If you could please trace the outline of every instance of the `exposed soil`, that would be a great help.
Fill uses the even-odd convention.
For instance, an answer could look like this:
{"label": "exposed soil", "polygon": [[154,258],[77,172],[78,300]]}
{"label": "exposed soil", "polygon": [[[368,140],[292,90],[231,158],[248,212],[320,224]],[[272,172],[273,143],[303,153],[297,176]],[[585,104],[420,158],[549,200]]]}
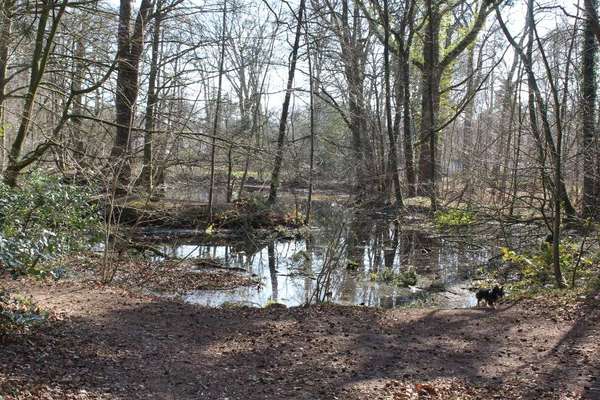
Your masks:
{"label": "exposed soil", "polygon": [[208,309],[106,287],[91,287],[66,281],[52,286],[20,283],[13,288],[27,293],[55,316],[48,325],[30,336],[5,338],[0,349],[0,393],[4,399],[382,399],[600,399],[600,301],[594,298],[582,299],[578,304],[567,306],[554,298],[502,303],[497,309],[467,309],[447,310],[413,309],[380,310],[361,307],[323,306],[287,309],[281,307]]}

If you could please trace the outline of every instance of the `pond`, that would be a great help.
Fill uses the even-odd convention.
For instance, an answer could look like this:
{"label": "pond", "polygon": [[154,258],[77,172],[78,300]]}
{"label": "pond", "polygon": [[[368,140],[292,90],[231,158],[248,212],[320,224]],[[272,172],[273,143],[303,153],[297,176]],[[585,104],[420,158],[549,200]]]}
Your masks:
{"label": "pond", "polygon": [[229,290],[208,290],[190,292],[183,295],[185,302],[215,307],[233,303],[259,307],[275,302],[291,306],[327,301],[339,304],[372,306],[388,308],[397,306],[428,305],[444,308],[461,308],[474,306],[476,302],[473,290],[473,281],[483,269],[488,268],[503,240],[494,227],[458,229],[443,233],[431,229],[415,228],[418,224],[403,225],[384,215],[359,215],[334,203],[324,203],[315,208],[314,228],[307,238],[276,241],[264,244],[250,243],[229,245],[186,242],[172,242],[159,245],[162,252],[178,258],[216,258],[228,267],[257,278],[261,284]]}

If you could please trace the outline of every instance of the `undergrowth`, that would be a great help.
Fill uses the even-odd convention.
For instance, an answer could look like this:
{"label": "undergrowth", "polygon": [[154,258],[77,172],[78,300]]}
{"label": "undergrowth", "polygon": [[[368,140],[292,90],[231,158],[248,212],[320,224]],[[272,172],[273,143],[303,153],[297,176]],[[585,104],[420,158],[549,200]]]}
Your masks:
{"label": "undergrowth", "polygon": [[435,223],[439,228],[461,226],[470,225],[475,222],[475,215],[472,211],[468,210],[455,208],[444,211],[439,211],[435,213]]}
{"label": "undergrowth", "polygon": [[40,325],[46,321],[48,317],[48,313],[37,306],[32,300],[22,296],[9,293],[5,291],[0,291],[0,337],[5,336],[9,336],[20,335],[28,333],[34,328]]}

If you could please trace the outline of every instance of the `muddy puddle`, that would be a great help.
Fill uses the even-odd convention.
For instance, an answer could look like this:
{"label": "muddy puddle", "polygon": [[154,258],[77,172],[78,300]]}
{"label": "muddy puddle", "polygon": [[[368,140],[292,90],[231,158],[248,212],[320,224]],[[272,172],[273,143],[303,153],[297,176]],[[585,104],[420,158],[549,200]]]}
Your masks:
{"label": "muddy puddle", "polygon": [[475,305],[473,282],[484,268],[490,268],[490,260],[499,252],[500,239],[475,229],[457,229],[447,232],[403,226],[383,216],[357,216],[333,204],[318,209],[311,235],[306,238],[290,240],[279,240],[265,244],[236,245],[197,243],[188,240],[184,243],[171,242],[158,245],[161,251],[172,257],[188,259],[197,258],[212,258],[240,273],[256,277],[260,284],[228,290],[193,291],[182,295],[185,302],[213,307],[237,304],[260,307],[275,303],[293,306],[326,301],[348,305],[361,305],[387,308],[401,306],[433,306],[443,308],[463,308]]}

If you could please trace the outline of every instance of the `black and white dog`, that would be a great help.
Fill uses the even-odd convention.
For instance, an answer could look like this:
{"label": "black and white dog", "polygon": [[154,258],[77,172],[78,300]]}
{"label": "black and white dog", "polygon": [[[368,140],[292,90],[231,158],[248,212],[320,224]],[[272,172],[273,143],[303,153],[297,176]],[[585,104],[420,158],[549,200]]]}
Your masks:
{"label": "black and white dog", "polygon": [[488,306],[495,307],[495,303],[502,297],[504,296],[504,288],[497,285],[490,289],[480,289],[476,294],[477,302],[477,306],[480,306],[481,301],[485,301],[488,305]]}

